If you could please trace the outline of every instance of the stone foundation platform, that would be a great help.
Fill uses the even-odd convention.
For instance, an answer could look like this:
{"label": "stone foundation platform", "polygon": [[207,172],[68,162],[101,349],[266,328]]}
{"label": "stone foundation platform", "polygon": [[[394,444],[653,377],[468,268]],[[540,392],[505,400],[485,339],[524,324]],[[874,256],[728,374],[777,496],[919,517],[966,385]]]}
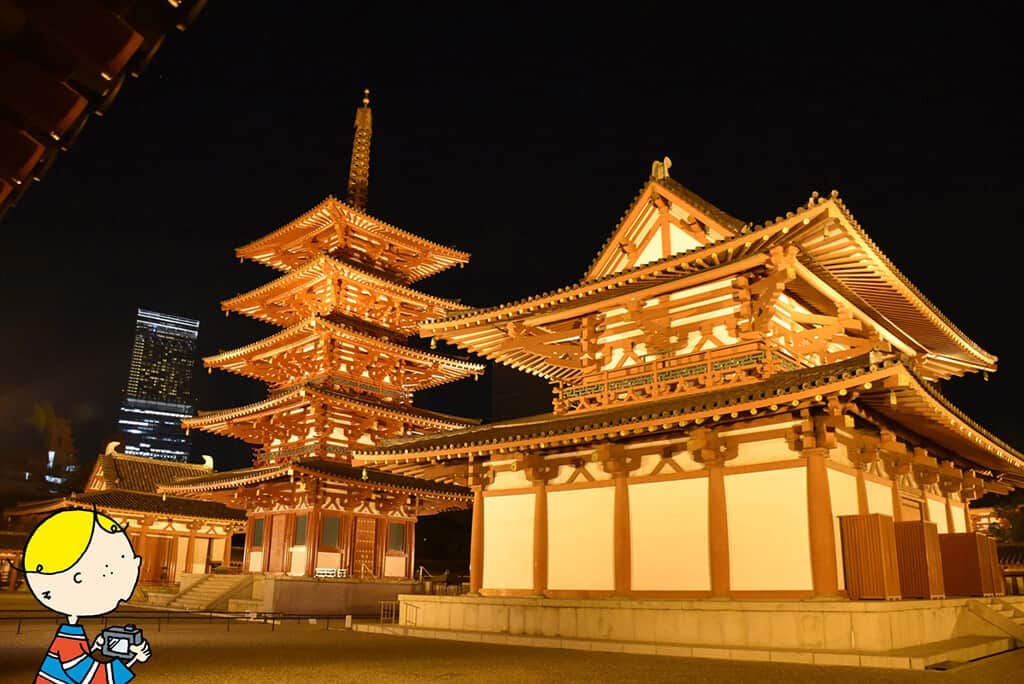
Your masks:
{"label": "stone foundation platform", "polygon": [[[921,669],[943,661],[966,661],[1016,648],[1016,639],[969,611],[967,598],[898,601],[744,600],[668,600],[511,598],[401,594],[398,625],[364,625],[363,629],[404,635],[496,643],[682,656]],[[1024,609],[1024,600],[1013,602]]]}

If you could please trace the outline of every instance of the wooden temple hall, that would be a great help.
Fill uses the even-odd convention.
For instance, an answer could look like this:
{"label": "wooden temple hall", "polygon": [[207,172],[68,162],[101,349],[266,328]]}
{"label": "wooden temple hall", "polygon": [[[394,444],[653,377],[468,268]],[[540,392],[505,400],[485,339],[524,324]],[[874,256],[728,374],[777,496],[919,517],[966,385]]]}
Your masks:
{"label": "wooden temple hall", "polygon": [[986,492],[1006,493],[1024,483],[1024,456],[957,409],[940,392],[937,382],[996,370],[997,359],[956,327],[880,252],[836,193],[811,198],[785,215],[756,225],[739,220],[698,197],[668,175],[669,159],[654,163],[651,175],[581,280],[551,292],[489,308],[452,307],[420,324],[420,334],[551,381],[553,412],[490,424],[355,445],[357,462],[398,475],[442,483],[468,479],[473,493],[471,589],[490,597],[538,596],[583,599],[604,597],[923,598],[1000,594],[1002,583],[991,540],[973,531],[967,505]]}
{"label": "wooden temple hall", "polygon": [[409,477],[350,464],[353,447],[375,447],[388,437],[425,435],[469,427],[479,421],[418,409],[412,405],[413,392],[482,373],[483,364],[432,352],[418,336],[420,322],[465,310],[466,306],[420,292],[415,282],[468,260],[469,255],[391,226],[366,213],[372,123],[368,92],[357,110],[347,201],[330,197],[290,223],[236,250],[238,256],[270,267],[280,274],[263,286],[222,302],[222,310],[250,316],[279,329],[251,344],[204,359],[205,367],[235,373],[267,383],[268,397],[251,405],[204,412],[182,422],[185,427],[241,439],[255,447],[253,467],[181,479],[160,489],[165,493],[216,501],[248,511],[243,569],[249,572],[309,576],[411,578],[415,567],[414,526],[418,517],[470,506],[472,493],[453,478],[443,481]]}

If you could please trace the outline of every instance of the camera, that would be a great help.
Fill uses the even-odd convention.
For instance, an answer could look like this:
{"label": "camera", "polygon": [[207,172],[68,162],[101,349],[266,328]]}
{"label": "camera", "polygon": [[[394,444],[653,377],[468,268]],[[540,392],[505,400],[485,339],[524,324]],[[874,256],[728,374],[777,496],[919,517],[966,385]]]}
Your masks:
{"label": "camera", "polygon": [[142,630],[130,623],[123,626],[113,626],[105,628],[101,633],[103,640],[101,651],[103,655],[120,659],[130,659],[134,655],[129,646],[142,644],[144,640]]}

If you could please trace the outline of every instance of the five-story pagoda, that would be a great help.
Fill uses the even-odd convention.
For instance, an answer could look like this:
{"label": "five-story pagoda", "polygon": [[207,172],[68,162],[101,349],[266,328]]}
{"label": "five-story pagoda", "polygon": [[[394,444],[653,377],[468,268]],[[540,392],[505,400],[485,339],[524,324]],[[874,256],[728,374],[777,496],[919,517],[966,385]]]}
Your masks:
{"label": "five-story pagoda", "polygon": [[183,422],[184,427],[242,439],[255,446],[253,467],[179,481],[164,491],[244,505],[249,514],[243,565],[246,571],[300,575],[411,577],[415,567],[413,526],[418,516],[469,506],[468,490],[452,482],[428,482],[350,465],[350,452],[357,446],[373,446],[390,437],[421,435],[470,426],[476,421],[412,407],[413,392],[481,373],[484,365],[439,355],[407,344],[421,322],[467,308],[459,303],[421,293],[410,284],[468,260],[469,254],[428,241],[371,217],[365,211],[369,172],[371,113],[367,90],[357,114],[346,203],[330,197],[302,216],[275,231],[236,250],[237,255],[275,268],[284,274],[261,287],[222,302],[224,313],[238,312],[283,328],[279,332],[249,345],[203,359],[205,365],[260,380],[268,385],[269,397],[251,405],[202,413]]}

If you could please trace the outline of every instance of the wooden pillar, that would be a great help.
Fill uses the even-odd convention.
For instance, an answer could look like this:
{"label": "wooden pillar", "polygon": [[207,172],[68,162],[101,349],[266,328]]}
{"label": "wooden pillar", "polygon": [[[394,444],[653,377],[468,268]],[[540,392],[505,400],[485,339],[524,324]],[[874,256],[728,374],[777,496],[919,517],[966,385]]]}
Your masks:
{"label": "wooden pillar", "polygon": [[230,568],[231,562],[232,541],[233,531],[231,527],[228,527],[225,538],[222,565],[226,570]]}
{"label": "wooden pillar", "polygon": [[[148,553],[149,535],[148,536],[149,528],[152,523],[152,519],[143,519],[143,520],[138,532],[138,536],[134,550],[135,554],[139,556],[143,559],[140,565],[140,580],[142,576],[142,570],[141,565],[145,564]],[[143,581],[147,581],[151,578],[146,577]]]}
{"label": "wooden pillar", "polygon": [[[14,590],[17,582],[18,572],[13,566],[9,566],[9,570],[7,580],[7,588],[10,590]],[[13,564],[23,568],[23,556],[19,554],[14,558]]]}
{"label": "wooden pillar", "polygon": [[356,518],[354,513],[350,512],[343,512],[339,518],[339,538],[338,543],[341,555],[342,555],[341,566],[346,568],[349,576],[354,576],[356,571],[354,555],[355,545],[355,536]]}
{"label": "wooden pillar", "polygon": [[378,516],[376,520],[377,532],[375,537],[376,541],[374,577],[381,577],[385,577],[385,568],[388,540],[390,529],[391,519],[385,516]]}
{"label": "wooden pillar", "polygon": [[482,584],[482,577],[484,557],[484,500],[482,484],[475,484],[473,488],[474,496],[472,514],[470,563],[470,593],[479,594]]}
{"label": "wooden pillar", "polygon": [[314,577],[321,534],[321,520],[320,481],[314,480],[311,482],[307,481],[306,487],[311,489],[308,500],[312,502],[312,507],[307,513],[306,561],[305,570],[305,576]]}
{"label": "wooden pillar", "polygon": [[831,501],[826,460],[828,453],[827,448],[815,447],[803,450],[803,454],[806,459],[807,479],[807,493],[811,564],[814,592],[815,596],[838,596],[836,546]]}
{"label": "wooden pillar", "polygon": [[947,493],[945,497],[945,510],[947,526],[947,533],[955,533],[954,517],[951,502],[951,494]]}
{"label": "wooden pillar", "polygon": [[628,595],[631,589],[631,543],[629,501],[627,470],[614,473],[614,518],[613,537],[615,594],[620,595]]}
{"label": "wooden pillar", "polygon": [[866,485],[864,470],[863,468],[857,468],[856,480],[858,504],[858,513],[861,515],[869,515],[869,508]]}
{"label": "wooden pillar", "polygon": [[893,512],[893,520],[899,522],[903,520],[902,501],[901,495],[897,483],[897,476],[895,473],[891,473],[891,488]]}
{"label": "wooden pillar", "polygon": [[969,507],[970,501],[966,497],[964,500],[964,508],[965,528],[967,532],[974,532],[974,525],[969,511]]}
{"label": "wooden pillar", "polygon": [[248,515],[246,522],[244,540],[242,567],[243,573],[250,573],[250,558],[252,546],[252,538],[254,527],[254,516]]}
{"label": "wooden pillar", "polygon": [[543,478],[534,482],[535,501],[533,535],[533,594],[544,595],[548,586],[548,506],[546,482]]}
{"label": "wooden pillar", "polygon": [[187,545],[183,572],[192,573],[194,564],[195,537],[198,521],[190,521],[188,525],[189,534],[187,540]]}
{"label": "wooden pillar", "polygon": [[415,578],[415,521],[409,521],[406,523],[405,538],[406,560],[406,577],[410,579]]}
{"label": "wooden pillar", "polygon": [[631,591],[631,540],[628,477],[630,472],[640,467],[640,457],[635,453],[629,454],[623,445],[605,442],[597,446],[597,456],[604,470],[613,477],[614,485],[613,522],[613,536],[614,590],[616,595],[628,595]]}
{"label": "wooden pillar", "polygon": [[730,596],[730,568],[727,513],[724,480],[724,468],[722,462],[707,462],[709,507],[709,547],[712,597],[723,598]]}

